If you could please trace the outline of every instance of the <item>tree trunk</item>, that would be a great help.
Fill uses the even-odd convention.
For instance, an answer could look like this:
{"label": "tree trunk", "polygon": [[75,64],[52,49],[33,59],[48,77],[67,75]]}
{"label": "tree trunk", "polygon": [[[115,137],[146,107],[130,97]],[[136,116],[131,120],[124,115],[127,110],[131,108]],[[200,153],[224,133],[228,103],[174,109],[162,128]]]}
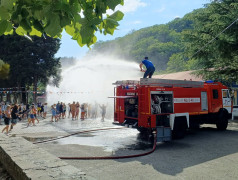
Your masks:
{"label": "tree trunk", "polygon": [[[25,98],[26,102],[24,103],[28,104],[29,102],[29,95],[28,90],[29,92],[29,86],[25,86]],[[24,97],[24,95],[22,96]],[[24,98],[22,99],[24,100]]]}
{"label": "tree trunk", "polygon": [[37,101],[37,76],[34,76],[34,80],[33,91],[33,101],[36,105]]}
{"label": "tree trunk", "polygon": [[18,99],[18,93],[16,92],[14,93],[13,94],[13,103],[16,104]]}
{"label": "tree trunk", "polygon": [[6,101],[10,103],[11,103],[11,94],[9,93],[7,93],[7,97]]}
{"label": "tree trunk", "polygon": [[23,89],[22,87],[22,94],[21,92],[22,99],[22,103],[26,104],[27,102],[26,88],[25,85]]}
{"label": "tree trunk", "polygon": [[24,80],[23,80],[21,84],[21,88],[22,86],[21,91],[21,103],[26,104],[27,102],[27,97],[26,93],[27,89],[26,91],[26,86]]}

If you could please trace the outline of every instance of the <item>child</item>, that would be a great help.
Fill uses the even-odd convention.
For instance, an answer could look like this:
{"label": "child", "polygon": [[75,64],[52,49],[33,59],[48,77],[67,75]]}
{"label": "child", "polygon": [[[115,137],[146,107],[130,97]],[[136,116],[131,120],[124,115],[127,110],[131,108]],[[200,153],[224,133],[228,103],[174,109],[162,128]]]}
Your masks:
{"label": "child", "polygon": [[35,122],[35,118],[38,122],[39,124],[39,119],[37,117],[37,112],[38,114],[36,107],[35,106],[31,106],[34,108],[32,108],[34,116],[34,120]]}
{"label": "child", "polygon": [[45,103],[44,106],[44,116],[43,114],[44,119],[46,119],[47,111],[47,103]]}
{"label": "child", "polygon": [[28,118],[28,123],[27,128],[30,124],[31,123],[32,123],[34,127],[35,125],[35,118],[34,114],[36,111],[35,107],[34,106],[33,104],[30,110],[30,118]]}
{"label": "child", "polygon": [[84,120],[85,116],[85,107],[83,103],[80,108],[81,108],[81,119]]}
{"label": "child", "polygon": [[54,122],[53,120],[55,117],[55,121],[56,123],[58,121],[56,115],[56,107],[55,109],[54,105],[51,106],[52,115],[51,122]]}

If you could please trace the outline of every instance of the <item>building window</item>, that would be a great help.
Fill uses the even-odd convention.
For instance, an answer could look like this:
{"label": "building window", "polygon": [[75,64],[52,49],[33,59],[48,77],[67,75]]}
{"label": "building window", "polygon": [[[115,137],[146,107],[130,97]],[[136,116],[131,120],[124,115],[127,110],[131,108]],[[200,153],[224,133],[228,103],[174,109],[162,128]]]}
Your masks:
{"label": "building window", "polygon": [[230,96],[228,90],[222,90],[223,98],[230,98]]}

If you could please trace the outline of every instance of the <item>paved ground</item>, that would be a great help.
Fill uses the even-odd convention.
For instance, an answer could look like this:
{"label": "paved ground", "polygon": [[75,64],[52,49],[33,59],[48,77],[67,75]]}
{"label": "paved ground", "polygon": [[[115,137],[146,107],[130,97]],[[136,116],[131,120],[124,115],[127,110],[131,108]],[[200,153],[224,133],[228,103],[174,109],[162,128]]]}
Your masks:
{"label": "paved ground", "polygon": [[[194,131],[189,131],[187,136],[183,139],[166,143],[158,143],[156,151],[152,154],[142,157],[129,159],[115,160],[67,160],[67,163],[79,168],[88,175],[98,179],[107,180],[116,179],[148,179],[152,180],[163,179],[227,179],[237,179],[238,175],[238,121],[236,120],[229,123],[228,131],[217,131],[215,126],[203,126],[200,130]],[[132,129],[124,129],[122,130],[116,130],[105,132],[88,133],[84,135],[79,135],[49,143],[38,145],[44,149],[57,156],[105,156],[114,154],[119,155],[135,154],[151,150],[151,143],[141,138],[137,131]],[[34,127],[25,128],[26,124],[23,122],[18,123],[11,134],[13,136],[22,136],[26,137],[31,141],[41,140],[74,132],[81,130],[105,127],[112,127],[111,120],[107,120],[102,123],[99,118],[98,120],[73,121],[69,119],[62,120],[57,123],[51,123],[47,119],[42,121]]]}

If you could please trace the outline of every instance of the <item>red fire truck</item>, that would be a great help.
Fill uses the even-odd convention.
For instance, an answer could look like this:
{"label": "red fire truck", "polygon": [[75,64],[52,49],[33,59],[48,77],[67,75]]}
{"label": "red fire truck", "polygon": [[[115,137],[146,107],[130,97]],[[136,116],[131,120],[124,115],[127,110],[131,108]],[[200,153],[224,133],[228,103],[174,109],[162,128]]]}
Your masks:
{"label": "red fire truck", "polygon": [[180,138],[184,137],[186,130],[193,127],[198,126],[201,124],[216,124],[218,130],[225,130],[228,124],[228,120],[231,116],[232,108],[232,104],[228,88],[219,82],[204,82],[190,81],[174,80],[142,78],[140,81],[127,80],[114,83],[116,86],[114,90],[114,123],[117,124],[136,128],[141,132],[151,132],[157,129],[157,140],[158,142],[171,140],[171,138]]}

